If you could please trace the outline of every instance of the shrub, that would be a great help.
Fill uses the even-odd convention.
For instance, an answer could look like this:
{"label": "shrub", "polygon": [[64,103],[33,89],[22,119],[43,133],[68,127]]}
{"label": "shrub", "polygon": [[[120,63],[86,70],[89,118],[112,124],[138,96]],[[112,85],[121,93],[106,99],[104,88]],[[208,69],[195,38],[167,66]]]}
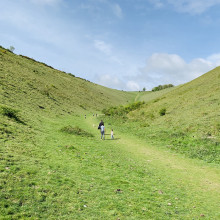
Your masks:
{"label": "shrub", "polygon": [[80,104],[79,106],[83,109],[86,110],[86,107]]}
{"label": "shrub", "polygon": [[166,108],[162,108],[162,110],[161,108],[159,112],[160,116],[164,116],[166,113]]}
{"label": "shrub", "polygon": [[89,137],[93,137],[93,134],[86,132],[88,131],[83,130],[77,126],[75,127],[73,127],[69,125],[69,126],[64,127],[61,129],[62,130],[60,131],[65,133],[77,135]]}
{"label": "shrub", "polygon": [[19,117],[18,114],[19,110],[14,109],[7,106],[1,106],[2,114],[3,115],[8,117],[9,118],[13,119],[18,122],[21,123],[25,124],[24,123]]}
{"label": "shrub", "polygon": [[174,87],[174,85],[172,84],[167,84],[163,85],[160,85],[156,87],[153,88],[152,91],[159,91],[167,88]]}
{"label": "shrub", "polygon": [[75,75],[71,73],[66,73],[69,75],[73,77],[75,77]]}
{"label": "shrub", "polygon": [[140,108],[141,106],[145,104],[145,102],[139,102],[141,101],[133,103],[132,103],[125,106],[121,106],[123,105],[116,107],[111,107],[107,109],[103,109],[102,111],[105,115],[109,116],[113,116],[115,115],[119,116],[123,116],[129,113],[130,112]]}

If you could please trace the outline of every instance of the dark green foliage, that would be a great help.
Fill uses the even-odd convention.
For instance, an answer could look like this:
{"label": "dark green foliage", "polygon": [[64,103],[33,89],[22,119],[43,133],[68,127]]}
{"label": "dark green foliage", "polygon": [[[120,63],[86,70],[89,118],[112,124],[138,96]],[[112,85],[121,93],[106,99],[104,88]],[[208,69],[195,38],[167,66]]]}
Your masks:
{"label": "dark green foliage", "polygon": [[86,110],[86,107],[80,104],[79,106],[83,109]]}
{"label": "dark green foliage", "polygon": [[111,107],[107,109],[103,109],[102,111],[105,115],[112,116],[116,115],[121,116],[123,116],[129,113],[130,112],[135,110],[138,109],[145,104],[145,102],[141,102],[139,101],[137,102],[136,102],[129,104],[125,106],[119,105],[121,106],[115,107]]}
{"label": "dark green foliage", "polygon": [[87,137],[93,137],[93,135],[82,129],[77,126],[73,127],[69,125],[70,126],[66,126],[60,130],[62,131],[62,132],[70,134],[82,136]]}
{"label": "dark green foliage", "polygon": [[2,115],[7,116],[7,117],[15,120],[16,122],[24,124],[24,122],[20,119],[18,115],[19,112],[20,111],[7,106],[1,106],[1,111]]}
{"label": "dark green foliage", "polygon": [[166,108],[162,108],[162,110],[161,108],[159,112],[160,116],[164,116],[166,113]]}
{"label": "dark green foliage", "polygon": [[174,85],[172,84],[167,84],[163,85],[160,85],[156,87],[153,88],[152,91],[159,91],[167,88],[174,87]]}
{"label": "dark green foliage", "polygon": [[67,74],[73,77],[75,77],[75,75],[71,73],[69,73]]}

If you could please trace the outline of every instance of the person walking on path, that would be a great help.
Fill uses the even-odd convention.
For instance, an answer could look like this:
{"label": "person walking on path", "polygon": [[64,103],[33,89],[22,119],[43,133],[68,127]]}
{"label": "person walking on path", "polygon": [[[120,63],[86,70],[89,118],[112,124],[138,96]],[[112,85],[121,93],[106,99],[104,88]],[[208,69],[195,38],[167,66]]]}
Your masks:
{"label": "person walking on path", "polygon": [[112,128],[111,133],[111,139],[114,139],[114,133]]}
{"label": "person walking on path", "polygon": [[105,140],[105,129],[104,125],[101,125],[100,129],[101,133],[101,139],[104,140]]}
{"label": "person walking on path", "polygon": [[102,119],[101,122],[99,124],[98,129],[101,129],[101,126],[105,124],[104,123]]}

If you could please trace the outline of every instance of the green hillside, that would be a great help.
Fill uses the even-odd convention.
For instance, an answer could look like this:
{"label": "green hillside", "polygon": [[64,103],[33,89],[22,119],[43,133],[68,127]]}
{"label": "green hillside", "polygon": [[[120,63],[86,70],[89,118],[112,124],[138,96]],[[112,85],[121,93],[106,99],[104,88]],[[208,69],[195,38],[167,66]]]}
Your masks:
{"label": "green hillside", "polygon": [[148,102],[152,100],[156,99],[174,90],[178,88],[180,86],[175,86],[177,87],[173,87],[165,89],[155,92],[148,91],[144,92],[138,92],[140,93],[136,96],[135,101],[141,101]]}
{"label": "green hillside", "polygon": [[143,92],[138,95],[138,100],[145,100],[146,104],[137,110],[131,112],[127,115],[128,119],[124,122],[129,130],[133,130],[138,135],[146,138],[150,141],[154,141],[168,147],[168,148],[185,154],[191,157],[197,157],[206,161],[220,163],[220,116],[219,112],[220,102],[220,67],[219,67],[190,82],[180,86],[156,92]]}
{"label": "green hillside", "polygon": [[[195,133],[199,133],[202,135],[209,135],[214,137],[219,134],[220,119],[218,110],[220,105],[220,67],[215,69],[192,81],[188,83],[175,88],[171,88],[171,92],[169,91],[164,91],[154,92],[150,93],[150,97],[154,96],[161,92],[160,96],[156,97],[137,113],[142,114],[143,115],[142,120],[144,118],[148,119],[144,115],[148,115],[151,114],[155,115],[155,120],[154,118],[153,123],[158,124],[163,124],[168,127],[171,126],[180,127],[184,130],[195,131]],[[166,113],[165,117],[158,117],[158,113],[161,108],[166,108]]]}
{"label": "green hillside", "polygon": [[[220,69],[218,68],[187,84],[157,92],[127,92],[115,90],[104,87],[55,69],[43,63],[38,62],[28,57],[16,55],[1,47],[0,52],[0,219],[127,219],[131,220],[142,219],[219,219],[220,178],[219,159],[219,139]],[[106,124],[105,140],[100,140],[100,133],[96,126],[102,118]],[[111,109],[112,115],[105,116],[100,112],[104,109]],[[110,136],[110,129],[114,129],[114,140]]]}
{"label": "green hillside", "polygon": [[43,63],[38,62],[28,57],[16,55],[2,48],[0,50],[1,91],[2,90],[1,96],[3,104],[10,105],[10,103],[15,107],[30,108],[38,113],[40,108],[53,114],[57,111],[71,113],[81,112],[82,110],[93,111],[98,111],[105,106],[129,103],[134,99],[135,95],[134,93],[124,93],[126,92],[111,89],[89,82],[88,81],[74,76],[61,71],[56,70]]}
{"label": "green hillside", "polygon": [[[0,97],[0,110],[2,114],[0,114],[1,123],[0,127],[1,133],[0,132],[1,138],[11,136],[21,130],[29,128],[28,131],[22,131],[29,133],[29,129],[34,126],[37,130],[41,125],[41,121],[46,117],[52,118],[64,115],[83,115],[89,113],[98,113],[104,108],[112,105],[125,104],[133,101],[136,95],[133,91],[130,93],[111,89],[95,84],[85,80],[55,69],[43,63],[38,62],[28,57],[16,55],[1,47],[0,50],[0,88],[1,92]],[[22,122],[26,123],[26,126],[13,120],[13,117],[7,117],[7,112],[15,112]],[[14,129],[19,127],[19,129]]]}

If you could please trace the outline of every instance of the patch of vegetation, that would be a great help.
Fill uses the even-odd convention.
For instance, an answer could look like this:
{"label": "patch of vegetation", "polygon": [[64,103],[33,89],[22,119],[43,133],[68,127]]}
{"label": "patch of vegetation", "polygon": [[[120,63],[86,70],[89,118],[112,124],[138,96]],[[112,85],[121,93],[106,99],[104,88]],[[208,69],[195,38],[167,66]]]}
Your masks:
{"label": "patch of vegetation", "polygon": [[75,75],[71,73],[67,73],[69,76],[74,77],[75,77]]}
{"label": "patch of vegetation", "polygon": [[137,101],[139,102],[135,102],[124,106],[121,105],[117,107],[118,106],[107,108],[109,109],[103,109],[102,111],[105,115],[110,116],[123,116],[129,113],[130,112],[140,108],[146,103],[143,101]]}
{"label": "patch of vegetation", "polygon": [[167,108],[163,108],[159,110],[159,114],[160,116],[164,116],[165,115],[167,110],[165,109]]}
{"label": "patch of vegetation", "polygon": [[93,134],[90,133],[82,129],[77,126],[73,127],[69,125],[70,126],[66,126],[61,129],[62,132],[69,134],[78,135],[86,137],[93,137]]}
{"label": "patch of vegetation", "polygon": [[108,122],[118,128],[121,132],[126,133],[135,134],[138,138],[143,139],[148,141],[146,142],[152,143],[157,146],[164,148],[165,146],[170,150],[179,153],[183,154],[190,158],[195,158],[211,163],[220,164],[220,142],[218,138],[210,134],[205,134],[201,136],[196,136],[195,131],[191,131],[187,129],[177,129],[172,126],[157,125],[153,124],[159,119],[155,118],[152,120],[146,116],[146,120],[136,119],[127,119],[126,121],[121,117],[119,118],[106,116],[102,119]]}
{"label": "patch of vegetation", "polygon": [[1,110],[0,110],[2,114],[2,115],[6,116],[11,119],[13,119],[17,122],[20,123],[25,124],[24,121],[22,121],[18,115],[19,111],[19,110],[11,108],[12,107],[4,106],[0,106]]}
{"label": "patch of vegetation", "polygon": [[166,84],[164,85],[160,85],[156,87],[155,86],[152,90],[153,92],[158,91],[169,88],[174,87],[174,85],[172,84]]}
{"label": "patch of vegetation", "polygon": [[86,107],[81,104],[79,105],[82,109],[86,110]]}
{"label": "patch of vegetation", "polygon": [[191,158],[198,158],[207,162],[212,163],[220,164],[220,142],[214,139],[210,138],[197,138],[189,136],[186,134],[182,134],[182,132],[180,132],[178,136],[177,133],[171,133],[170,136],[168,143],[168,148],[169,148],[179,153],[185,154],[186,155]]}

